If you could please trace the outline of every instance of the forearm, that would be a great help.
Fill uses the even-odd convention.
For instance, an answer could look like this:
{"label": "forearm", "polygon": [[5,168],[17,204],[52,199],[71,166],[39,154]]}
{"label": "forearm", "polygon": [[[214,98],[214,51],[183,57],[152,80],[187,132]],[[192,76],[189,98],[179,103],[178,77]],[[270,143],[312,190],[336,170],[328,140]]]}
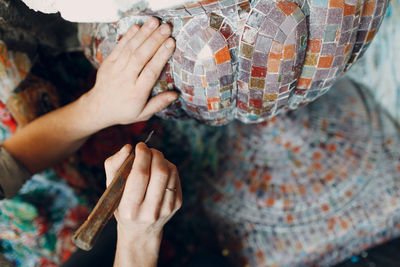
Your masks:
{"label": "forearm", "polygon": [[16,134],[6,140],[2,145],[7,150],[22,164],[32,173],[38,172],[53,165],[76,151],[85,141],[90,135],[105,127],[105,125],[101,125],[96,118],[96,108],[89,100],[87,95],[84,95],[76,101],[64,107],[49,113],[37,119],[18,131]]}
{"label": "forearm", "polygon": [[[162,237],[161,234],[159,236],[153,237],[150,235],[144,235],[144,234],[140,237],[135,238],[127,237],[126,235],[118,234],[117,248],[114,263],[114,267],[155,267],[157,266],[159,250]],[[122,231],[117,231],[119,233]]]}

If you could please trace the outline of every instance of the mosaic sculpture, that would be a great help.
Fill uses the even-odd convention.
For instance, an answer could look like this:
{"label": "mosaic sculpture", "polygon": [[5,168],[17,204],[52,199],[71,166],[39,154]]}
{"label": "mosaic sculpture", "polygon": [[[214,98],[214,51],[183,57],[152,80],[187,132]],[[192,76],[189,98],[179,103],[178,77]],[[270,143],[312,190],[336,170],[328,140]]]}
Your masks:
{"label": "mosaic sculpture", "polygon": [[181,8],[156,11],[129,12],[116,23],[80,24],[80,39],[85,48],[85,52],[97,67],[110,52],[119,38],[132,24],[141,23],[151,15],[159,17],[174,26],[173,33],[177,42],[176,51],[154,89],[154,94],[167,90],[177,89],[181,94],[179,101],[163,112],[160,116],[177,118],[190,117],[211,125],[221,125],[226,124],[236,118],[245,123],[263,122],[280,113],[293,109],[310,102],[327,92],[337,78],[347,71],[364,52],[373,38],[383,18],[388,2],[384,0],[369,1],[345,0],[283,1],[209,0],[185,5]]}
{"label": "mosaic sculpture", "polygon": [[[154,12],[146,10],[136,13],[126,13],[118,22],[107,24],[80,24],[80,36],[89,57],[97,66],[110,52],[121,35],[134,23],[141,23],[153,14],[174,25],[174,35],[177,40],[177,51],[166,67],[153,93],[176,89],[181,92],[181,99],[162,113],[161,117],[178,118],[191,117],[211,125],[225,124],[235,119],[248,123],[263,122],[257,125],[247,125],[235,122],[225,127],[207,127],[208,135],[201,130],[206,126],[190,122],[172,122],[173,129],[163,134],[163,143],[169,139],[178,141],[164,150],[174,153],[181,153],[183,136],[189,137],[188,147],[193,150],[202,149],[184,157],[194,163],[181,174],[187,184],[193,185],[193,168],[201,170],[196,174],[204,187],[185,192],[188,199],[198,193],[211,220],[216,227],[223,254],[239,266],[284,266],[331,265],[366,248],[400,235],[398,179],[400,175],[400,154],[396,151],[400,143],[396,125],[374,101],[366,89],[346,80],[340,82],[322,98],[306,107],[300,107],[326,93],[339,76],[348,70],[362,56],[374,37],[385,13],[387,1],[320,0],[316,1],[210,0],[185,5],[179,8]],[[73,250],[68,236],[87,212],[87,207],[63,182],[47,183],[56,179],[54,173],[46,173],[33,179],[15,200],[1,203],[2,253],[20,265],[47,266],[65,261]],[[21,80],[4,54],[1,59],[3,68],[0,98],[10,109],[21,101],[30,104],[29,90],[16,95],[12,91]],[[82,151],[83,157],[101,165],[101,154],[125,136],[130,129],[101,134],[89,143],[89,149]],[[0,101],[0,137],[5,138],[18,126]],[[63,169],[75,189],[88,186],[88,182],[71,177],[94,172],[89,161],[86,167]],[[47,217],[42,217],[35,200],[53,196],[57,199],[66,198],[71,206],[61,207],[58,201],[46,210]],[[180,227],[172,236],[182,238],[179,244],[188,243],[193,232],[184,233],[186,227]],[[13,111],[29,121],[33,109],[27,107]],[[185,217],[184,223],[190,223],[191,211],[200,209],[197,204],[181,212]],[[294,113],[278,114],[296,108],[300,108]],[[14,76],[19,81],[8,87]],[[378,87],[376,92],[386,92],[384,87]],[[45,197],[43,188],[51,188]],[[196,152],[200,158],[190,159]],[[202,216],[193,220],[204,221]]]}

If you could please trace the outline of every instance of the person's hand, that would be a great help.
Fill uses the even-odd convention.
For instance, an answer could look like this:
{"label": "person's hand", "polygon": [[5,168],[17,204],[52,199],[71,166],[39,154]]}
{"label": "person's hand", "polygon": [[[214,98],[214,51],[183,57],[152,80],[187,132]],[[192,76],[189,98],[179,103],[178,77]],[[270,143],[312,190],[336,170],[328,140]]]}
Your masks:
{"label": "person's hand", "polygon": [[133,25],[118,43],[111,53],[104,61],[98,70],[96,82],[94,88],[87,94],[89,98],[88,102],[92,111],[96,114],[97,123],[101,123],[101,129],[116,124],[127,124],[147,120],[156,113],[164,109],[177,98],[177,93],[172,91],[162,93],[149,99],[150,94],[153,87],[160,75],[163,68],[171,56],[175,47],[175,39],[169,38],[171,34],[171,29],[170,25],[166,24],[159,26],[159,21],[155,18],[150,18],[143,26]]}
{"label": "person's hand", "polygon": [[[162,230],[164,226],[182,205],[182,194],[180,182],[177,169],[174,165],[164,158],[162,153],[154,149],[150,149],[143,143],[138,143],[135,149],[135,159],[130,173],[127,179],[125,188],[118,208],[115,213],[118,224],[118,235],[117,250],[115,262],[115,266],[133,266],[133,262],[139,266],[155,266],[157,261],[159,248],[162,236]],[[131,151],[131,145],[125,145],[119,152],[105,161],[105,167],[107,179],[107,186],[110,184],[117,171]]]}

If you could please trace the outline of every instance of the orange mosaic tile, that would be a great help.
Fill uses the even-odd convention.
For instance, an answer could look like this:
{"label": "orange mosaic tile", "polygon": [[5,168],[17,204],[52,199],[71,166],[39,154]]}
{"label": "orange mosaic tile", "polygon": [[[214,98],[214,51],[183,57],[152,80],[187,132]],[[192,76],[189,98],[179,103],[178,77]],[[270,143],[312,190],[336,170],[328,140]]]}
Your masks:
{"label": "orange mosaic tile", "polygon": [[215,59],[217,64],[220,64],[231,60],[230,52],[229,51],[228,46],[225,46],[225,47],[218,51],[215,55]]}
{"label": "orange mosaic tile", "polygon": [[289,223],[293,223],[293,216],[290,214],[289,213],[286,217],[286,221]]}
{"label": "orange mosaic tile", "polygon": [[306,78],[301,78],[298,81],[298,83],[297,87],[302,88],[308,88],[310,85],[312,81],[312,79]]}
{"label": "orange mosaic tile", "polygon": [[334,56],[326,56],[324,57],[320,57],[318,64],[318,67],[321,68],[330,68],[330,67],[332,64]]}
{"label": "orange mosaic tile", "polygon": [[343,11],[343,15],[346,16],[355,14],[355,6],[345,4],[344,7]]}
{"label": "orange mosaic tile", "polygon": [[205,5],[215,3],[219,1],[220,0],[204,0],[199,2],[201,5]]}
{"label": "orange mosaic tile", "polygon": [[329,211],[329,206],[327,204],[323,204],[321,207],[321,210],[326,212]]}
{"label": "orange mosaic tile", "polygon": [[372,41],[375,36],[376,32],[376,29],[373,30],[368,32],[367,39],[366,37],[366,42],[368,42]]}
{"label": "orange mosaic tile", "polygon": [[279,70],[280,60],[273,59],[269,59],[267,65],[267,69],[268,73],[278,73]]}
{"label": "orange mosaic tile", "polygon": [[344,6],[344,0],[329,0],[329,7],[339,8],[343,8]]}
{"label": "orange mosaic tile", "polygon": [[271,197],[267,198],[264,204],[269,207],[272,207],[274,205],[275,199]]}
{"label": "orange mosaic tile", "polygon": [[283,54],[281,53],[278,54],[274,53],[270,53],[269,56],[270,59],[277,59],[278,60],[282,59]]}
{"label": "orange mosaic tile", "polygon": [[290,46],[286,46],[284,47],[283,58],[284,60],[293,59],[294,59],[295,55],[295,46],[293,45],[288,45]]}
{"label": "orange mosaic tile", "polygon": [[287,16],[291,15],[293,12],[298,6],[295,4],[297,3],[285,1],[282,1],[277,3],[278,8]]}
{"label": "orange mosaic tile", "polygon": [[318,53],[322,50],[321,49],[322,40],[318,39],[309,39],[308,42],[307,48],[307,52],[316,53]]}
{"label": "orange mosaic tile", "polygon": [[369,1],[365,2],[362,13],[362,16],[369,16],[373,15],[375,9],[376,1]]}

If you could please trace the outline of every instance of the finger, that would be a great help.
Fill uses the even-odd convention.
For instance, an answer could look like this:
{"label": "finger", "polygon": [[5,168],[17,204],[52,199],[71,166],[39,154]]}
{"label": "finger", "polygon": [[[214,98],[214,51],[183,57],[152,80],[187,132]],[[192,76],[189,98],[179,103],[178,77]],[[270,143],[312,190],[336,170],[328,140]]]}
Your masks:
{"label": "finger", "polygon": [[172,55],[175,47],[175,42],[173,38],[168,38],[158,49],[152,58],[143,69],[139,77],[138,78],[136,84],[139,86],[136,88],[142,88],[150,93],[151,90],[158,79],[163,69]]}
{"label": "finger", "polygon": [[131,145],[127,144],[127,145],[123,146],[117,153],[110,157],[106,159],[104,163],[106,175],[106,183],[107,187],[110,185],[116,174],[118,170],[129,155],[132,149]]}
{"label": "finger", "polygon": [[141,142],[136,145],[135,152],[135,159],[132,166],[132,169],[127,179],[123,195],[121,199],[120,207],[123,209],[125,208],[129,210],[131,209],[133,205],[137,205],[141,204],[143,200],[147,190],[148,184],[150,177],[150,168],[152,159],[152,155],[150,150],[145,144]]}
{"label": "finger", "polygon": [[135,35],[134,38],[132,38],[128,41],[124,47],[122,52],[120,58],[125,60],[123,66],[126,66],[127,63],[132,60],[131,57],[132,55],[141,44],[150,37],[152,33],[156,30],[159,25],[159,22],[157,18],[152,17],[147,20],[140,29]]}
{"label": "finger", "polygon": [[166,108],[174,101],[178,98],[178,94],[176,92],[172,91],[167,91],[169,92],[164,92],[155,96],[150,99],[139,116],[140,120],[147,120],[155,114],[155,113],[160,112]]}
{"label": "finger", "polygon": [[169,162],[168,163],[168,164],[170,172],[170,177],[167,184],[160,212],[160,217],[163,217],[172,216],[175,208],[175,200],[177,193],[177,180],[179,179],[177,170],[175,165]]}
{"label": "finger", "polygon": [[174,212],[175,212],[181,208],[183,200],[182,193],[181,183],[179,178],[179,174],[177,172],[177,192],[175,199]]}
{"label": "finger", "polygon": [[152,154],[151,171],[151,175],[145,198],[143,202],[143,207],[153,219],[158,219],[162,201],[164,196],[166,186],[168,182],[169,176],[169,172],[168,163],[165,159],[162,153],[154,149],[151,149]]}
{"label": "finger", "polygon": [[156,53],[160,47],[171,34],[171,27],[167,24],[163,24],[148,37],[133,53],[127,66],[127,70],[131,71],[136,78],[142,71],[145,66],[149,61]]}
{"label": "finger", "polygon": [[134,25],[132,25],[130,29],[125,33],[121,40],[119,40],[117,44],[110,54],[106,59],[107,60],[113,61],[117,60],[119,56],[123,50],[125,46],[135,35],[139,30],[140,28],[140,26],[136,24]]}

